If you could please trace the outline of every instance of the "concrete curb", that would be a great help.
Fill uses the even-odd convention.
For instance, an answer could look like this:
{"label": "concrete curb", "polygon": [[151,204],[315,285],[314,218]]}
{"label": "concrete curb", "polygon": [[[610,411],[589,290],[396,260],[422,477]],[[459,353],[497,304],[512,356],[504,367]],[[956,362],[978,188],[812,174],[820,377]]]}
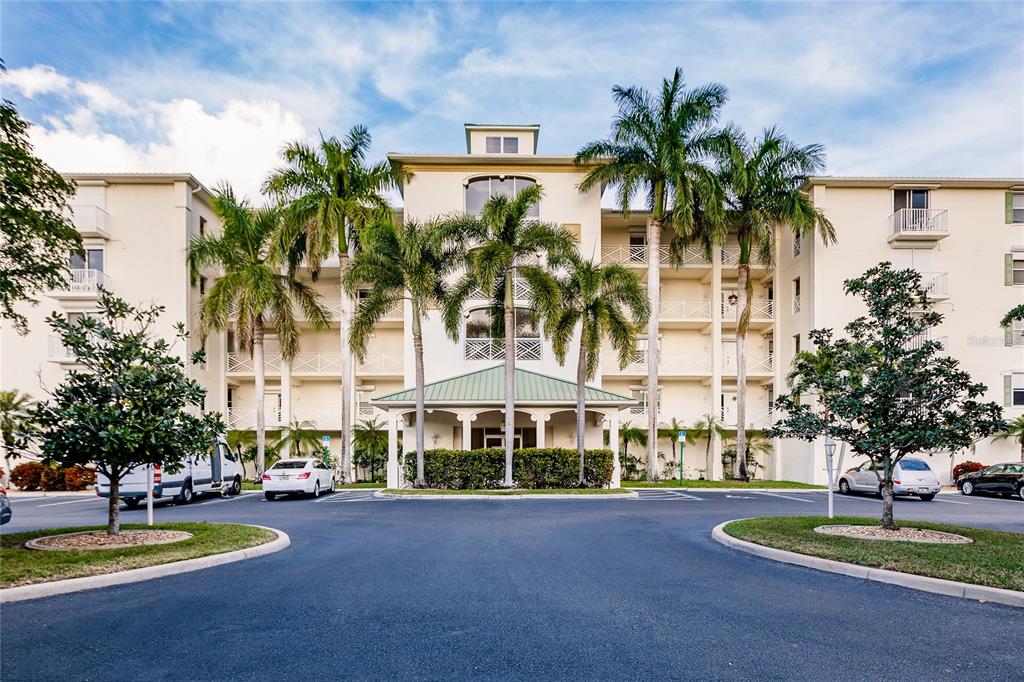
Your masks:
{"label": "concrete curb", "polygon": [[484,495],[473,494],[461,495],[405,494],[387,493],[379,490],[373,494],[376,498],[411,500],[444,500],[448,501],[463,500],[490,500],[494,501],[509,500],[548,499],[583,499],[587,500],[604,499],[616,500],[638,498],[638,494],[632,491],[619,494],[548,494]]}
{"label": "concrete curb", "polygon": [[912,589],[949,596],[1001,604],[1024,609],[1024,592],[978,585],[870,567],[810,556],[748,542],[728,535],[724,530],[726,524],[747,519],[734,519],[718,524],[712,531],[712,538],[727,547],[776,561],[883,583],[893,584]]}
{"label": "concrete curb", "polygon": [[779,493],[826,493],[828,489],[822,488],[798,488],[794,489],[782,488],[735,488],[713,487],[652,487],[630,486],[625,490],[664,491],[711,492],[727,492],[731,493],[746,492]]}
{"label": "concrete curb", "polygon": [[15,587],[0,590],[0,603],[7,603],[143,581],[194,571],[275,553],[284,549],[290,545],[290,537],[285,533],[277,529],[251,524],[244,524],[270,531],[277,535],[276,539],[261,545],[202,557],[101,575],[83,577]]}

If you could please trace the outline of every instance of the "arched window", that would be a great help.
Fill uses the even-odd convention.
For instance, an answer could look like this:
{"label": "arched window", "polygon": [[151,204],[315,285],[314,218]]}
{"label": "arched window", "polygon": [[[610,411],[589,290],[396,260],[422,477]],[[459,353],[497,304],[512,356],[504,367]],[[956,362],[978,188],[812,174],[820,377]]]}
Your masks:
{"label": "arched window", "polygon": [[[537,184],[530,178],[511,176],[488,176],[474,178],[468,181],[466,188],[466,212],[472,215],[479,215],[488,199],[500,193],[512,197],[526,187]],[[539,217],[539,205],[535,204],[529,208],[527,215],[534,218]]]}

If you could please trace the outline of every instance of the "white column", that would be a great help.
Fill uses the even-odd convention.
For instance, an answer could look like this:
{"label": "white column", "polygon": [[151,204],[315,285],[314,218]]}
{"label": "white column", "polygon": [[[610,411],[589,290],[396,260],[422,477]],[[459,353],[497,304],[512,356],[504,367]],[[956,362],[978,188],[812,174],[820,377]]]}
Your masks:
{"label": "white column", "polygon": [[619,458],[618,446],[619,440],[619,410],[612,410],[608,417],[609,423],[609,442],[613,455],[613,468],[610,488],[621,488],[621,466]]}
{"label": "white column", "polygon": [[287,426],[291,424],[292,418],[292,388],[290,368],[290,361],[282,357],[281,362],[281,420],[283,425]]}
{"label": "white column", "polygon": [[538,448],[542,448],[546,447],[546,428],[547,414],[535,413],[530,415],[536,426],[536,445]]}
{"label": "white column", "polygon": [[388,456],[386,474],[387,472],[387,487],[394,489],[400,487],[399,463],[398,459],[397,414],[389,411],[387,416],[388,438]]}
{"label": "white column", "polygon": [[[711,304],[712,308],[711,347],[712,372],[711,379],[711,408],[710,412],[720,418],[721,414],[722,380],[723,363],[722,350],[722,248],[715,248],[713,252],[711,282]],[[720,438],[712,435],[711,462],[706,463],[708,479],[719,481],[722,477],[722,465],[721,460],[722,444]]]}
{"label": "white column", "polygon": [[460,414],[460,420],[462,424],[462,451],[468,451],[472,449],[471,445],[472,443],[471,436],[473,416],[469,414]]}

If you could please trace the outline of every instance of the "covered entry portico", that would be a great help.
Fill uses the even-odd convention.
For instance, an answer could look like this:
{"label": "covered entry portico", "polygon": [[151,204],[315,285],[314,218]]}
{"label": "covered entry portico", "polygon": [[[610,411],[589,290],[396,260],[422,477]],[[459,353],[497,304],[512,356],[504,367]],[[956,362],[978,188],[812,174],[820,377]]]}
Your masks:
{"label": "covered entry portico", "polygon": [[[504,427],[504,366],[498,366],[426,384],[424,430],[425,449],[441,448],[464,450],[487,447],[503,448],[507,437]],[[511,435],[515,447],[559,447],[574,448],[576,444],[576,384],[570,381],[517,368],[515,372],[515,432]],[[407,388],[401,391],[373,399],[371,404],[387,412],[388,443],[387,485],[391,488],[401,487],[403,483],[398,458],[398,434],[400,428],[405,451],[415,450],[415,388]],[[619,411],[636,403],[634,399],[587,385],[585,391],[586,403],[585,438],[588,449],[603,448],[603,430],[609,429],[610,443],[618,443]],[[620,482],[620,464],[615,452],[612,487],[618,487]]]}

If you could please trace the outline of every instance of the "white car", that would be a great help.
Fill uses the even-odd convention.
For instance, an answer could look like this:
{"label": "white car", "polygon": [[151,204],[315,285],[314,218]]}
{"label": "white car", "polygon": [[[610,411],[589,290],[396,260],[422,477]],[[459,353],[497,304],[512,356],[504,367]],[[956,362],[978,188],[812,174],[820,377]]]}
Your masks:
{"label": "white car", "polygon": [[[937,477],[924,460],[905,458],[896,463],[893,473],[893,495],[902,496],[917,495],[922,501],[931,501],[939,491],[941,487]],[[838,483],[839,491],[844,494],[856,492],[880,494],[879,478],[870,460],[842,474]]]}
{"label": "white car", "polygon": [[320,460],[312,458],[281,459],[262,475],[262,487],[267,500],[274,500],[278,494],[304,494],[316,497],[323,493],[334,489],[335,479],[333,470]]}

